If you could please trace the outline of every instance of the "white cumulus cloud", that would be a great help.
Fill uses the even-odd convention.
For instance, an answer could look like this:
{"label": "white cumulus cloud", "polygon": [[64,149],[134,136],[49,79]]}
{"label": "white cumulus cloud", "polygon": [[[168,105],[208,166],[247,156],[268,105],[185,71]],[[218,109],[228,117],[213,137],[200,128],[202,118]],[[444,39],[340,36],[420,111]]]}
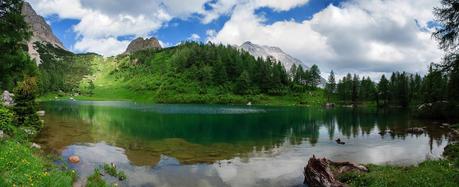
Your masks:
{"label": "white cumulus cloud", "polygon": [[339,76],[349,72],[374,76],[375,72],[382,73],[396,71],[425,72],[428,64],[439,60],[442,53],[437,47],[436,42],[431,37],[431,30],[425,31],[428,22],[433,20],[432,9],[439,2],[428,0],[374,0],[370,1],[364,0],[355,0],[346,2],[339,6],[331,5],[315,14],[311,19],[298,22],[293,20],[285,21],[277,21],[271,24],[265,24],[264,17],[255,14],[256,6],[249,4],[236,5],[229,20],[217,34],[210,36],[208,41],[239,45],[246,41],[251,41],[257,44],[277,46],[308,64],[318,64],[324,73],[334,69]]}

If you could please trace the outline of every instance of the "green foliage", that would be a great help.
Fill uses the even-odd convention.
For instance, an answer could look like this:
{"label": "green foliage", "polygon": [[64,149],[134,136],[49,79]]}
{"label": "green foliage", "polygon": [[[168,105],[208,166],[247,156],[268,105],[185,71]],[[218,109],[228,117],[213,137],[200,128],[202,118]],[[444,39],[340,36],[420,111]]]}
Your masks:
{"label": "green foliage", "polygon": [[[450,160],[454,163],[455,167],[459,168],[459,143],[455,142],[456,143],[449,143],[444,149],[443,156]],[[453,126],[452,128],[459,128],[459,124],[456,124],[456,127]]]}
{"label": "green foliage", "polygon": [[[281,63],[269,58],[265,60],[261,59],[256,59],[249,54],[229,46],[194,43],[186,43],[176,47],[159,50],[147,50],[139,51],[129,55],[121,55],[98,62],[91,63],[93,71],[79,81],[79,87],[80,93],[84,94],[83,98],[120,99],[131,99],[152,101],[162,103],[246,103],[253,100],[245,96],[265,95],[276,96],[301,94],[309,89],[305,82],[295,84],[302,88],[295,90],[287,72]],[[316,73],[320,73],[316,66]]]}
{"label": "green foliage", "polygon": [[[92,80],[87,78],[90,75],[94,73],[92,68],[94,63],[98,61],[102,57],[92,54],[80,54],[76,55],[72,53],[59,48],[56,48],[50,44],[45,45],[38,42],[35,43],[38,49],[42,63],[39,67],[39,89],[40,93],[55,92],[62,91],[68,93],[78,93],[83,92],[87,94],[92,94],[91,84]],[[81,82],[85,82],[87,85],[83,84],[81,88]],[[80,89],[84,89],[81,92]]]}
{"label": "green foliage", "polygon": [[409,87],[408,89],[409,83],[409,78],[404,71],[403,73],[397,72],[393,72],[390,79],[389,90],[391,95],[390,96],[390,100],[393,104],[398,106],[407,107],[410,101],[409,95]]}
{"label": "green foliage", "polygon": [[13,110],[15,113],[15,123],[21,126],[32,127],[36,129],[41,129],[42,125],[36,113],[38,105],[35,101],[37,94],[37,82],[35,77],[27,77],[24,81],[20,82],[14,90],[15,96],[15,104]]}
{"label": "green foliage", "polygon": [[431,66],[430,72],[423,79],[419,74],[409,75],[405,72],[393,72],[389,81],[383,74],[378,84],[374,82],[368,77],[364,77],[360,79],[357,74],[353,76],[349,73],[338,82],[337,87],[337,93],[338,98],[346,103],[352,101],[353,104],[364,102],[376,101],[377,106],[385,106],[392,105],[396,106],[407,107],[411,104],[418,104],[422,102],[428,102],[441,101],[446,98],[446,87],[447,79],[441,72],[433,70]]}
{"label": "green foliage", "polygon": [[445,50],[449,50],[456,51],[459,44],[458,38],[459,34],[459,23],[457,19],[459,16],[459,3],[455,0],[441,0],[441,7],[434,8],[434,13],[437,22],[439,22],[442,26],[437,28],[437,29],[433,34],[434,38],[438,39],[441,48]]}
{"label": "green foliage", "polygon": [[21,14],[21,10],[23,2],[22,0],[4,0],[0,2],[0,54],[0,89],[11,89],[15,86],[17,82],[21,81],[24,77],[36,75],[36,65],[34,61],[30,59],[27,53],[24,49],[27,48],[26,43],[30,36],[26,22]]}
{"label": "green foliage", "polygon": [[377,102],[378,106],[386,106],[388,103],[390,99],[389,85],[389,81],[387,79],[384,74],[383,74],[381,78],[377,88],[378,90],[377,98]]}
{"label": "green foliage", "polygon": [[0,143],[0,177],[2,180],[0,183],[1,186],[52,186],[58,187],[63,186],[71,186],[75,177],[75,172],[55,167],[51,162],[41,157],[37,156],[35,151],[31,149],[29,145],[18,143],[12,140],[8,140]]}
{"label": "green foliage", "polygon": [[103,167],[104,171],[111,176],[118,178],[120,180],[125,180],[127,177],[123,171],[117,171],[116,166],[113,164],[109,164],[105,163]]}
{"label": "green foliage", "polygon": [[325,88],[325,89],[327,93],[327,98],[328,102],[330,100],[330,96],[331,96],[335,93],[336,89],[336,85],[335,76],[333,71],[331,71],[327,82]]}
{"label": "green foliage", "polygon": [[93,174],[87,178],[87,182],[86,186],[89,187],[104,187],[108,186],[105,181],[102,177],[102,175],[99,169],[97,168],[95,168]]}
{"label": "green foliage", "polygon": [[385,166],[369,165],[368,167],[370,172],[366,173],[347,173],[339,177],[340,180],[352,186],[378,187],[393,186],[407,187],[418,186],[442,186],[446,187],[451,186],[451,187],[459,185],[459,173],[456,167],[451,166],[449,160],[440,160],[438,161],[426,161],[416,166],[403,167],[393,166]]}
{"label": "green foliage", "polygon": [[459,23],[458,19],[459,13],[459,3],[454,0],[440,0],[442,6],[434,8],[434,13],[437,22],[442,26],[436,27],[436,31],[433,33],[433,37],[439,41],[440,47],[442,49],[446,52],[445,58],[441,64],[437,65],[441,71],[448,74],[447,91],[448,99],[458,104],[459,100],[459,58],[458,54],[459,36]]}
{"label": "green foliage", "polygon": [[14,116],[13,112],[6,108],[1,105],[0,106],[0,130],[9,135],[12,135],[14,128],[13,124]]}

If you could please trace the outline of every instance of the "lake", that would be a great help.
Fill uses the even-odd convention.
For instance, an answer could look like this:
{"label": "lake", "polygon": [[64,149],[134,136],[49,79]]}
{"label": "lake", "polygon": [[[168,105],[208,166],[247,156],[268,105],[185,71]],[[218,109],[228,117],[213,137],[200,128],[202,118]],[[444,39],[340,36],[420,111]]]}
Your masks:
{"label": "lake", "polygon": [[[104,163],[113,163],[128,176],[127,180],[121,181],[109,176],[103,176],[111,183],[116,183],[121,186],[301,186],[303,181],[302,171],[309,157],[313,155],[339,161],[351,161],[363,163],[406,165],[415,164],[427,159],[439,159],[448,142],[446,132],[428,122],[413,120],[408,112],[400,110],[382,111],[346,108],[279,107],[261,106],[151,104],[141,104],[130,102],[96,101],[54,101],[41,103],[41,108],[47,112],[44,117],[45,127],[35,141],[41,145],[45,151],[62,155],[62,161],[78,171],[81,184],[84,179]],[[427,133],[418,135],[406,133],[405,128],[416,127],[426,127]],[[79,155],[82,161],[77,164],[67,163],[67,158],[72,155]],[[385,129],[390,129],[395,133],[378,134]],[[346,144],[341,145],[334,142],[338,137]]]}

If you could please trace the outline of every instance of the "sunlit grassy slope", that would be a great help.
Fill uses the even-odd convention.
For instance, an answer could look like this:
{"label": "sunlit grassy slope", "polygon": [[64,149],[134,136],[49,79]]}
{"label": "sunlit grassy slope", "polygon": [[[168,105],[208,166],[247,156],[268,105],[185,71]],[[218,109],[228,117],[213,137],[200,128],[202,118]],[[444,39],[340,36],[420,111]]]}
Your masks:
{"label": "sunlit grassy slope", "polygon": [[[325,92],[320,89],[298,93],[289,92],[287,86],[282,89],[286,93],[280,94],[269,94],[263,93],[252,87],[247,88],[250,92],[243,94],[235,94],[234,92],[237,82],[226,82],[222,84],[214,84],[206,83],[205,78],[194,78],[203,74],[200,70],[193,67],[183,70],[178,70],[179,66],[177,64],[183,56],[184,51],[188,49],[185,47],[179,49],[172,48],[160,50],[150,50],[138,52],[130,55],[120,55],[116,57],[105,58],[97,55],[93,55],[88,59],[88,55],[82,56],[75,55],[73,59],[81,59],[74,62],[68,62],[74,66],[79,63],[86,65],[87,69],[84,71],[78,71],[79,74],[74,76],[82,77],[78,86],[71,88],[66,87],[65,93],[61,92],[57,89],[44,93],[40,100],[54,100],[56,96],[63,97],[72,97],[82,100],[128,100],[142,102],[169,103],[201,103],[244,104],[250,102],[254,104],[275,105],[320,105],[326,102]],[[91,72],[82,76],[80,72]],[[53,70],[46,69],[47,73]],[[192,54],[185,59],[191,58]]]}

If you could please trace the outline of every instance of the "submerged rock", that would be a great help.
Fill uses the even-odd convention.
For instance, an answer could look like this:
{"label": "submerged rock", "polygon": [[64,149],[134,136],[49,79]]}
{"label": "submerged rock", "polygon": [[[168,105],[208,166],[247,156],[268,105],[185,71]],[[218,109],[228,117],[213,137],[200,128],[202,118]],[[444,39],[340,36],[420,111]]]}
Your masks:
{"label": "submerged rock", "polygon": [[75,155],[73,155],[68,158],[69,162],[75,164],[80,162],[80,157]]}
{"label": "submerged rock", "polygon": [[350,172],[368,172],[368,170],[365,166],[350,162],[336,162],[329,160],[325,158],[316,158],[313,154],[313,157],[309,159],[307,166],[304,169],[304,183],[311,187],[341,187],[347,185],[337,180],[337,177],[342,174]]}

